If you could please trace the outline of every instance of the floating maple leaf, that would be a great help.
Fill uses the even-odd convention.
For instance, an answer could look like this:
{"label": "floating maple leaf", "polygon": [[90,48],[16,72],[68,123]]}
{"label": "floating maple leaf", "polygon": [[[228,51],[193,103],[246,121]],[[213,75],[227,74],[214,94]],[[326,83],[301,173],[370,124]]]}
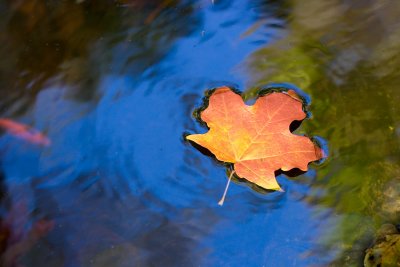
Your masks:
{"label": "floating maple leaf", "polygon": [[280,169],[286,171],[296,168],[306,171],[309,162],[316,161],[323,157],[323,151],[307,137],[292,134],[288,128],[293,121],[301,121],[307,116],[302,108],[303,102],[292,89],[287,92],[275,92],[258,98],[254,105],[250,106],[246,105],[240,95],[233,92],[227,87],[220,87],[213,92],[209,99],[209,105],[201,114],[201,119],[208,124],[209,129],[208,133],[190,135],[185,138],[206,148],[214,154],[218,160],[234,164],[234,171],[239,177],[244,178],[263,188],[273,190],[281,190],[275,178],[275,171]]}

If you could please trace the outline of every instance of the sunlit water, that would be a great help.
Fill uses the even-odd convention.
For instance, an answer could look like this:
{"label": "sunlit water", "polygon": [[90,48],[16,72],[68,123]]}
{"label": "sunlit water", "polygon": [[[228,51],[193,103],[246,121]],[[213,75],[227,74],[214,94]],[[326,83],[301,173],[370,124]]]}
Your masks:
{"label": "sunlit water", "polygon": [[[34,145],[4,132],[0,137],[0,171],[2,179],[0,248],[10,261],[7,266],[16,266],[17,262],[26,266],[263,266],[361,266],[364,251],[370,243],[377,228],[384,222],[399,223],[400,183],[399,159],[400,109],[400,42],[399,25],[400,5],[394,1],[235,1],[148,1],[123,0],[110,4],[95,4],[90,1],[1,1],[0,6],[1,21],[0,26],[0,118],[8,118],[31,126],[46,134],[51,141],[51,146]],[[297,85],[310,97],[312,117],[304,121],[296,133],[323,137],[329,149],[329,158],[321,165],[311,164],[309,172],[297,177],[278,176],[278,181],[286,192],[258,193],[244,183],[231,184],[224,207],[217,206],[227,181],[226,168],[211,158],[204,155],[184,140],[184,134],[206,132],[191,114],[200,105],[206,89],[222,85],[234,86],[245,92],[246,98],[251,100],[259,87],[270,83],[285,83]],[[31,236],[36,232],[40,233],[39,239]]]}

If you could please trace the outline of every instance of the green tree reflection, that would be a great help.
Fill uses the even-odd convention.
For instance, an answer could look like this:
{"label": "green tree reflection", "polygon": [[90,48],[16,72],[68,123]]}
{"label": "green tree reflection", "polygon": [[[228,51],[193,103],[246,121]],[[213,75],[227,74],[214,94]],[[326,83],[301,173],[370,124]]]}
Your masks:
{"label": "green tree reflection", "polygon": [[317,177],[310,185],[310,189],[303,199],[310,203],[331,208],[333,213],[338,214],[339,225],[321,239],[326,251],[337,250],[339,255],[332,265],[339,266],[359,264],[363,253],[376,228],[384,222],[396,223],[400,220],[398,205],[400,201],[400,192],[389,188],[397,188],[400,183],[399,173],[400,153],[399,135],[400,131],[400,108],[398,104],[400,93],[398,88],[400,59],[400,36],[396,28],[396,19],[400,14],[400,4],[377,1],[372,5],[362,1],[343,2],[339,1],[290,1],[289,15],[286,19],[286,36],[272,44],[266,46],[253,53],[248,59],[246,69],[250,75],[248,84],[251,88],[247,93],[248,97],[256,94],[256,87],[268,83],[292,83],[302,88],[312,97],[311,111],[314,117],[301,128],[309,134],[322,136],[328,140],[330,155],[328,161],[322,166],[316,167],[318,171]]}

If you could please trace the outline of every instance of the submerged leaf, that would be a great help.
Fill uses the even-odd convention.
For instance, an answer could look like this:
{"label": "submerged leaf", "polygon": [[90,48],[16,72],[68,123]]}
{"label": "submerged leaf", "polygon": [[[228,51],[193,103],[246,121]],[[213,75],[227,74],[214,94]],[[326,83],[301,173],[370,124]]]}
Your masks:
{"label": "submerged leaf", "polygon": [[28,126],[14,121],[9,119],[4,119],[0,118],[0,129],[4,129],[6,131],[10,134],[16,137],[24,140],[33,144],[36,144],[45,146],[49,146],[51,142],[45,135],[34,129]]}

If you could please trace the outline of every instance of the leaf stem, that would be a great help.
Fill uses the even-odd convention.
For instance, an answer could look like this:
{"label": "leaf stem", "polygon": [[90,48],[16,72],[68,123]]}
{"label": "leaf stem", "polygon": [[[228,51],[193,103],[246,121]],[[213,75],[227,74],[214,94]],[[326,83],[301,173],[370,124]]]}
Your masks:
{"label": "leaf stem", "polygon": [[232,178],[235,172],[234,170],[233,170],[230,175],[224,191],[223,195],[221,199],[218,203],[218,205],[222,206],[224,203],[227,192],[228,189]]}

